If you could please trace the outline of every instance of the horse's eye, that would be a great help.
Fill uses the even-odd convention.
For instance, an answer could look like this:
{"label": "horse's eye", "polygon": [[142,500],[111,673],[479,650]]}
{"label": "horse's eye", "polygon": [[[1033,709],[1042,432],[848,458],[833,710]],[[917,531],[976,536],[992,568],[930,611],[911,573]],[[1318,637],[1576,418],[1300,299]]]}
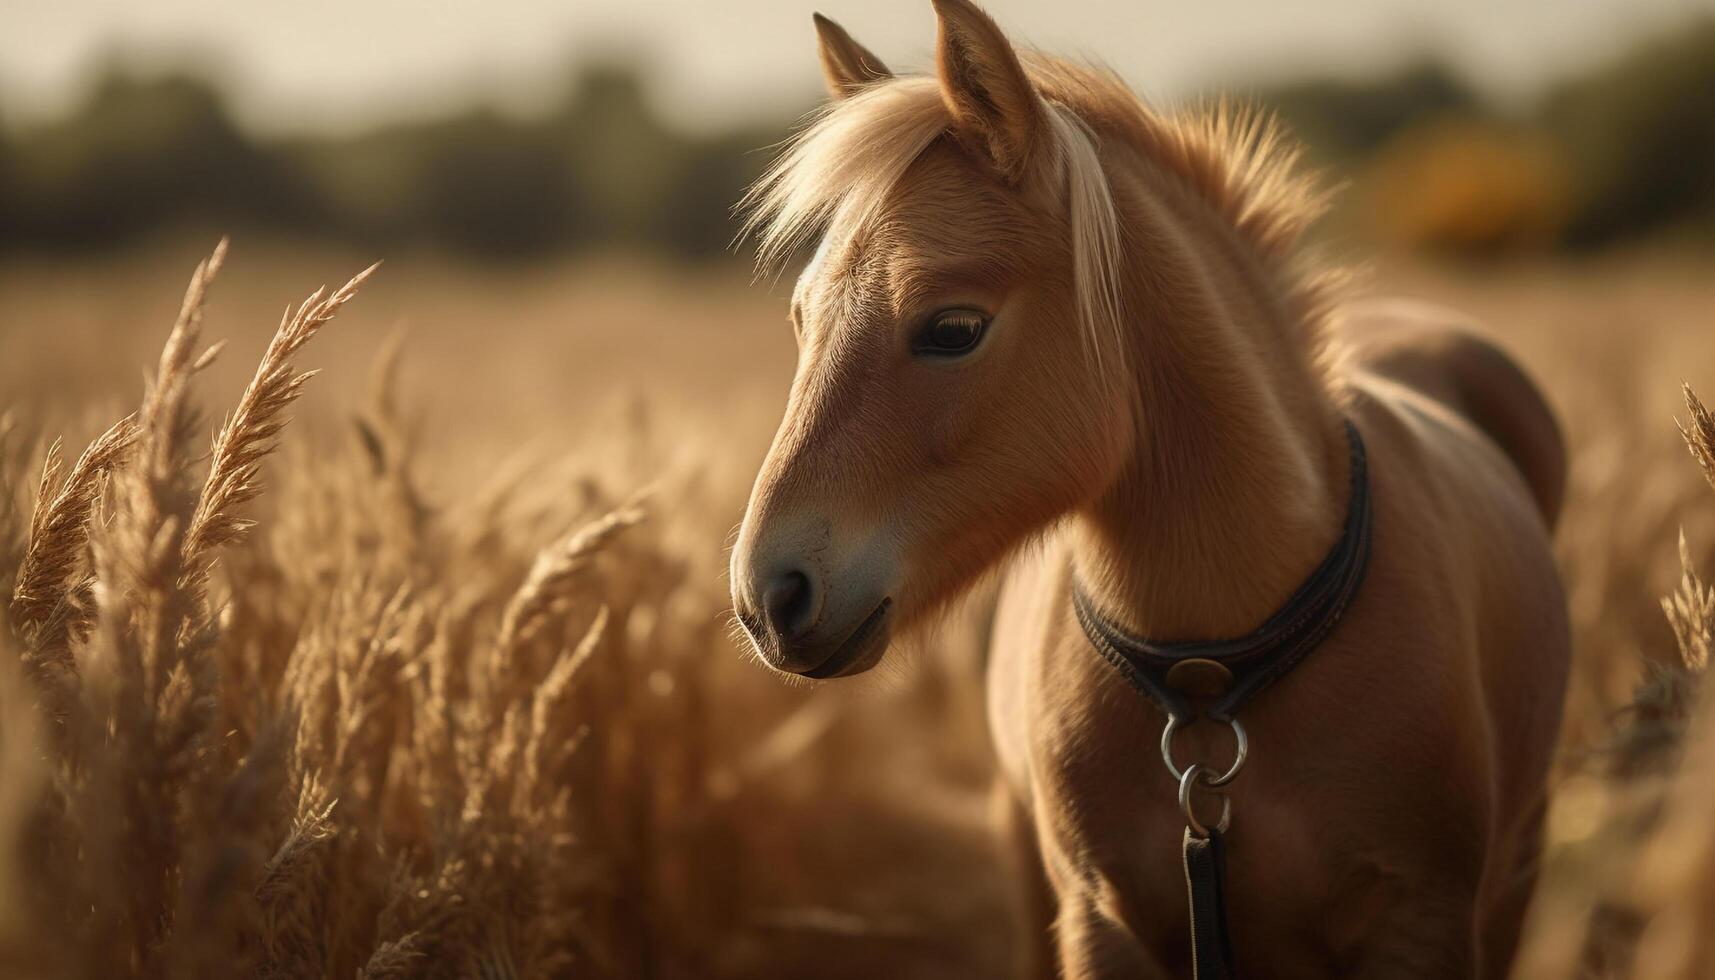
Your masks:
{"label": "horse's eye", "polygon": [[957,356],[973,350],[981,338],[987,323],[983,314],[978,311],[966,309],[956,309],[938,312],[919,333],[912,344],[915,353],[933,356]]}

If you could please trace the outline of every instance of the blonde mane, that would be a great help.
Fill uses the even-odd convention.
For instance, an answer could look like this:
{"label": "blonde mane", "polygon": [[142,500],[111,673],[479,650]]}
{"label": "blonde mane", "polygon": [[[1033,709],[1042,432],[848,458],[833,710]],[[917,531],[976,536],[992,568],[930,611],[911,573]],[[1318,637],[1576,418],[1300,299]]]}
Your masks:
{"label": "blonde mane", "polygon": [[[1099,364],[1122,343],[1120,220],[1100,155],[1098,131],[1127,141],[1183,183],[1258,251],[1259,257],[1282,272],[1288,293],[1313,328],[1325,312],[1326,281],[1300,272],[1295,257],[1297,240],[1325,208],[1326,196],[1315,179],[1298,168],[1301,150],[1266,113],[1224,104],[1181,115],[1163,115],[1147,105],[1111,72],[1042,56],[1030,56],[1027,71],[1041,95],[1066,196],[1076,292],[1088,348]],[[934,77],[905,75],[874,82],[847,99],[831,101],[793,140],[741,201],[745,235],[755,236],[760,270],[776,272],[791,253],[818,234],[839,226],[859,233],[877,218],[889,194],[915,160],[953,123]]]}

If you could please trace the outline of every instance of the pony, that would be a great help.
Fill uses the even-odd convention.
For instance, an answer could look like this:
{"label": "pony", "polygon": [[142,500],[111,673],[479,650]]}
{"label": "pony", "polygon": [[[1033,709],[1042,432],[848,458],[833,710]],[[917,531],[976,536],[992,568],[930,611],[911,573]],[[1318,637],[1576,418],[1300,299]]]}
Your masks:
{"label": "pony", "polygon": [[[816,242],[791,297],[790,320],[801,352],[782,422],[759,471],[730,560],[734,614],[771,669],[815,680],[848,677],[875,667],[891,646],[993,574],[1002,577],[985,674],[1004,825],[1019,854],[1020,972],[1071,978],[1187,976],[1194,967],[1178,829],[1209,796],[1180,807],[1174,779],[1153,756],[1165,719],[1093,651],[1074,611],[1074,592],[1127,634],[1180,642],[1244,636],[1282,605],[1336,541],[1352,495],[1347,423],[1363,436],[1373,525],[1367,575],[1338,624],[1307,659],[1244,709],[1250,762],[1225,791],[1234,816],[1226,838],[1226,900],[1232,939],[1246,977],[1504,976],[1531,893],[1568,666],[1570,628],[1550,541],[1565,483],[1565,450],[1551,409],[1517,365],[1458,314],[1416,301],[1363,299],[1298,240],[1326,202],[1294,143],[1264,114],[1224,106],[1177,114],[1149,107],[1108,71],[1016,50],[992,19],[967,0],[933,0],[938,30],[932,75],[897,75],[831,20],[815,18],[830,103],[794,137],[744,201],[765,268]],[[1167,736],[1171,753],[1223,769],[1235,750],[1223,726],[1197,723]]]}

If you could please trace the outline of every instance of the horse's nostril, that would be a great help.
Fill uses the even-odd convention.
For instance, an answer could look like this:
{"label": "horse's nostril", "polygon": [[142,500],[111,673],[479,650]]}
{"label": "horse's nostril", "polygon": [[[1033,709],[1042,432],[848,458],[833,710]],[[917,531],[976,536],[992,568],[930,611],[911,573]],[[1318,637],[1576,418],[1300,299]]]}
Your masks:
{"label": "horse's nostril", "polygon": [[763,604],[769,627],[778,637],[790,639],[805,631],[811,625],[815,608],[813,583],[803,572],[792,570],[777,576],[768,586],[765,592]]}

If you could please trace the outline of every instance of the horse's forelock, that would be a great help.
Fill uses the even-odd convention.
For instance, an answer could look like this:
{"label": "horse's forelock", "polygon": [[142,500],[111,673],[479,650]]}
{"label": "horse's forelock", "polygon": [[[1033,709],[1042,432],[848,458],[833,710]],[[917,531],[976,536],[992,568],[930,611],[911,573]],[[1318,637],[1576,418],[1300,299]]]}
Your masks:
{"label": "horse's forelock", "polygon": [[757,240],[759,267],[765,272],[775,272],[792,251],[831,225],[861,227],[876,215],[886,195],[910,166],[947,128],[951,121],[932,78],[907,76],[870,85],[857,94],[826,106],[802,132],[791,138],[784,151],[746,195],[740,206],[746,214],[744,232]]}
{"label": "horse's forelock", "polygon": [[[776,272],[789,254],[817,234],[835,226],[857,232],[873,223],[887,196],[911,166],[953,123],[935,79],[926,76],[902,76],[871,85],[852,97],[832,103],[798,134],[740,204],[746,213],[745,232],[757,239],[759,267],[765,274]],[[1079,312],[1090,354],[1099,364],[1117,358],[1121,327],[1118,217],[1092,131],[1070,108],[1056,103],[1043,103],[1053,145],[1044,149],[1057,161],[1063,178]]]}

